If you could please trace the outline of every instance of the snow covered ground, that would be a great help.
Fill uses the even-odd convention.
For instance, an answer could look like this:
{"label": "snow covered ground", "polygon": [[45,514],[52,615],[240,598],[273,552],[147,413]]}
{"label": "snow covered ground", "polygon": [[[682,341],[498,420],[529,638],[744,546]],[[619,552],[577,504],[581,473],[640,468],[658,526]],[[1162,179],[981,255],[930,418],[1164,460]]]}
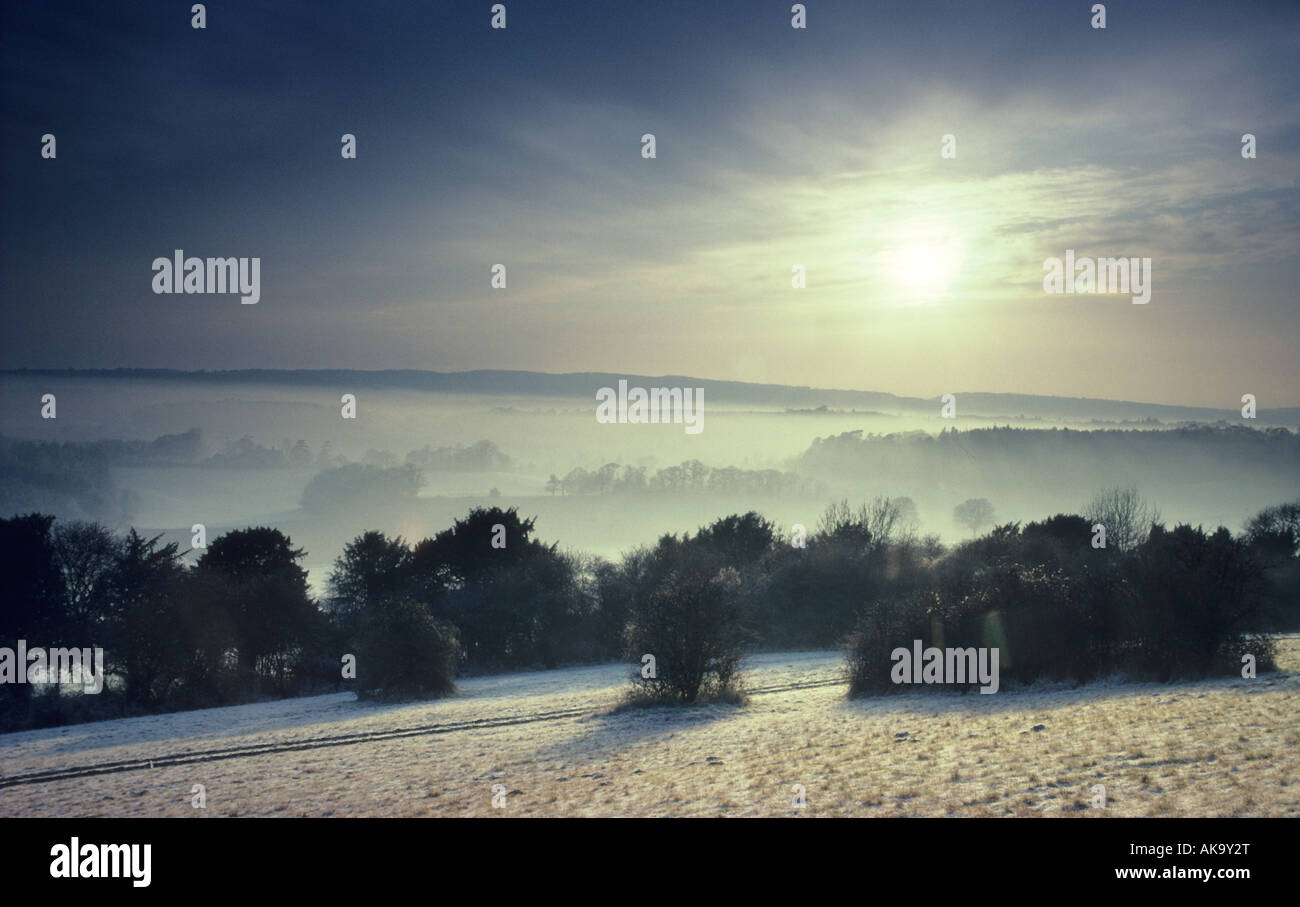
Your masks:
{"label": "snow covered ground", "polygon": [[[0,788],[0,816],[287,816],[854,815],[858,816],[1056,814],[1095,816],[1093,785],[1104,785],[1110,815],[1300,815],[1300,673],[1300,639],[1282,642],[1281,671],[1251,680],[1231,678],[1181,684],[1048,685],[984,695],[929,690],[849,701],[841,683],[753,695],[747,705],[614,709],[629,686],[627,665],[608,665],[463,679],[454,697],[416,704],[384,705],[359,702],[349,693],[88,724],[0,736],[0,776],[132,759],[154,759],[194,751],[496,719],[493,725]],[[839,679],[842,668],[838,652],[762,654],[749,659],[745,680],[753,690]],[[528,723],[505,723],[541,713],[572,710],[574,714]],[[204,785],[206,809],[193,807],[194,785]],[[800,785],[807,806],[795,807]]]}

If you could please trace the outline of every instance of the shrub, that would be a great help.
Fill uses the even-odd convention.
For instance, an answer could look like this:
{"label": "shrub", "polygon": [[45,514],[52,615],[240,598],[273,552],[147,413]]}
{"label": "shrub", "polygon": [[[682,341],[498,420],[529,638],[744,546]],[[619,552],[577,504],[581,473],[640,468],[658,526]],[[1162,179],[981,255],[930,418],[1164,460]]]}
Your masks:
{"label": "shrub", "polygon": [[912,640],[926,636],[928,606],[937,603],[937,596],[925,592],[903,598],[874,600],[861,614],[853,630],[845,640],[843,647],[849,681],[849,696],[888,691],[893,685],[890,674],[894,663],[890,655],[898,647],[910,648]]}
{"label": "shrub", "polygon": [[738,598],[739,577],[734,569],[726,568],[714,574],[702,569],[671,573],[652,593],[634,602],[627,636],[630,654],[639,661],[644,653],[655,656],[656,677],[636,679],[642,694],[660,701],[694,702],[699,698],[727,698],[734,686],[749,634]]}
{"label": "shrub", "polygon": [[456,629],[433,618],[422,605],[408,598],[403,598],[366,612],[356,645],[358,698],[394,699],[417,698],[446,695],[454,691],[454,676],[460,653]]}

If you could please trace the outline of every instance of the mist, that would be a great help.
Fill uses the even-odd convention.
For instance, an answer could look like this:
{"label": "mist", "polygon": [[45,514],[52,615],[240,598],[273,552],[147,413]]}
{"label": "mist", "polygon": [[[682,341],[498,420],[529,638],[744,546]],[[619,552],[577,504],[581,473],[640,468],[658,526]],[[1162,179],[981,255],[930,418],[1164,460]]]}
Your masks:
{"label": "mist", "polygon": [[[687,532],[729,513],[755,510],[782,527],[813,526],[830,502],[888,496],[912,499],[920,532],[950,544],[971,536],[953,517],[954,506],[969,498],[988,498],[997,523],[1028,520],[1059,512],[1079,512],[1101,487],[1134,486],[1157,507],[1165,521],[1237,528],[1257,510],[1293,496],[1300,483],[1296,434],[1283,428],[1255,429],[1217,412],[1041,397],[959,396],[959,417],[943,418],[939,401],[729,383],[708,389],[702,432],[688,435],[681,424],[599,424],[594,417],[600,375],[580,378],[589,396],[536,394],[541,377],[519,373],[495,393],[456,393],[377,384],[372,373],[337,372],[295,383],[288,373],[270,373],[262,383],[198,374],[167,378],[103,375],[7,373],[0,381],[0,432],[6,464],[0,495],[6,513],[38,511],[159,535],[189,550],[192,526],[201,522],[209,535],[256,524],[279,528],[305,549],[312,590],[322,592],[330,566],[349,540],[370,529],[414,540],[433,535],[475,505],[509,506],[537,519],[538,536],[565,549],[611,559],[669,533]],[[45,394],[56,398],[56,418],[40,417]],[[343,394],[355,396],[355,419],[343,419]],[[1293,413],[1260,413],[1265,424]]]}

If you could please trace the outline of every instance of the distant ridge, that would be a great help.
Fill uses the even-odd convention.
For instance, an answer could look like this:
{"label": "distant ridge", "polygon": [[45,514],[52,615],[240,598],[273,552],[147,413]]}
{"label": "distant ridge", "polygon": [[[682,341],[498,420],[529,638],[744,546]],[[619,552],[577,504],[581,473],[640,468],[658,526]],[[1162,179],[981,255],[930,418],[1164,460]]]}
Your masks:
{"label": "distant ridge", "polygon": [[[189,381],[200,383],[237,383],[294,386],[341,386],[347,388],[396,388],[434,392],[497,395],[536,396],[593,400],[595,389],[626,379],[633,386],[688,386],[705,388],[705,400],[710,403],[784,408],[881,409],[907,413],[938,413],[941,399],[898,396],[891,393],[705,379],[676,375],[652,376],[593,372],[559,374],[516,370],[478,370],[446,373],[426,370],[357,370],[335,369],[303,370],[248,369],[211,371],[196,370],[120,368],[116,369],[0,369],[0,376]],[[1165,422],[1242,422],[1239,410],[1085,398],[956,391],[959,413],[970,416],[1082,420],[1097,419],[1139,421],[1153,418]],[[1300,426],[1300,407],[1276,408],[1260,407],[1257,424]]]}

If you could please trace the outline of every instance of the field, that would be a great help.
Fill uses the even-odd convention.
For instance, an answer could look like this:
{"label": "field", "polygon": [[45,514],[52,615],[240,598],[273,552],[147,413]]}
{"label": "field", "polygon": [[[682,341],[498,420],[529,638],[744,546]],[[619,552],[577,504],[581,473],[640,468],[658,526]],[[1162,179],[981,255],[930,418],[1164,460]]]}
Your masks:
{"label": "field", "polygon": [[[358,702],[347,693],[16,733],[0,737],[0,816],[1080,816],[1300,816],[1300,637],[1280,640],[1279,671],[1250,680],[1233,678],[1171,684],[1105,682],[1012,688],[990,695],[925,691],[849,701],[844,695],[837,652],[771,653],[751,657],[747,669],[749,704],[617,709],[628,686],[626,665],[608,665],[465,679],[451,699],[394,706]],[[14,784],[17,775],[70,771],[125,762],[105,772]],[[1091,807],[1097,784],[1105,786],[1106,809]],[[206,808],[192,806],[195,785],[203,785]],[[806,806],[795,808],[796,784],[803,787]],[[219,758],[185,756],[220,749]]]}

